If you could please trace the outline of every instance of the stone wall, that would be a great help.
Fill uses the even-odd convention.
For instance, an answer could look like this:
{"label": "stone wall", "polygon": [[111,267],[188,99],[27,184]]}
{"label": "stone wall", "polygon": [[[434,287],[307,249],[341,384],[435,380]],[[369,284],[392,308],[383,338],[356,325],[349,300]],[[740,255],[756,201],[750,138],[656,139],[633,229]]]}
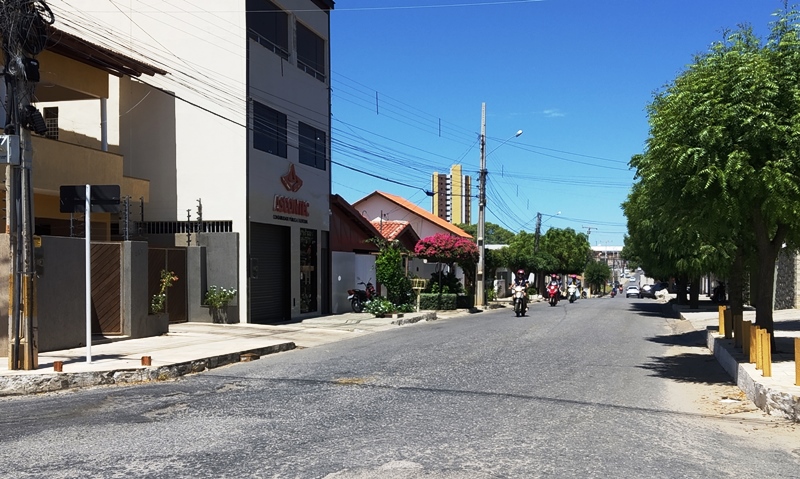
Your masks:
{"label": "stone wall", "polygon": [[796,251],[783,248],[779,254],[777,264],[777,268],[774,309],[776,310],[797,308],[800,289],[797,283],[798,277],[797,273],[798,267],[798,255]]}

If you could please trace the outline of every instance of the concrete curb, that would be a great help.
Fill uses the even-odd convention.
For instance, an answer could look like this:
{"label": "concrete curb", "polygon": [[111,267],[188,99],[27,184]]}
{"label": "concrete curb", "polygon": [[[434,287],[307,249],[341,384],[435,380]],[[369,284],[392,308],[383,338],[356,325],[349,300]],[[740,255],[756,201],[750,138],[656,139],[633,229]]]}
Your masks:
{"label": "concrete curb", "polygon": [[106,385],[132,384],[167,380],[190,374],[212,369],[229,364],[240,362],[242,356],[249,353],[261,356],[295,349],[295,342],[287,342],[265,347],[193,360],[184,362],[159,366],[101,371],[70,373],[48,373],[4,376],[0,376],[0,396],[9,396],[51,392],[69,389]]}
{"label": "concrete curb", "polygon": [[750,370],[755,374],[755,366],[746,361],[743,355],[736,353],[733,340],[722,337],[717,334],[716,328],[708,327],[707,331],[707,346],[727,373],[734,379],[737,385],[755,405],[769,415],[784,417],[800,423],[800,397],[770,387],[755,380]]}
{"label": "concrete curb", "polygon": [[411,313],[414,314],[407,317],[401,317],[396,319],[391,322],[391,324],[398,325],[411,324],[422,321],[432,321],[437,320],[437,313],[434,311],[426,313],[420,314]]}

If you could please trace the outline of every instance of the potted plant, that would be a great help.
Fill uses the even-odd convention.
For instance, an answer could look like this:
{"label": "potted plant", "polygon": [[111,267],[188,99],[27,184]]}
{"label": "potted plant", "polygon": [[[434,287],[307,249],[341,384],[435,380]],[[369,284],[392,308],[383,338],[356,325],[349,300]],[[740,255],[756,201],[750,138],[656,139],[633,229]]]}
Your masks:
{"label": "potted plant", "polygon": [[207,291],[204,298],[204,304],[210,308],[210,313],[215,323],[227,323],[227,304],[234,299],[237,293],[237,289],[220,287],[212,284]]}
{"label": "potted plant", "polygon": [[165,269],[160,272],[159,288],[158,292],[151,297],[148,319],[152,316],[152,320],[148,322],[146,336],[162,334],[168,331],[169,320],[169,316],[166,311],[167,303],[167,291],[178,279],[174,272]]}

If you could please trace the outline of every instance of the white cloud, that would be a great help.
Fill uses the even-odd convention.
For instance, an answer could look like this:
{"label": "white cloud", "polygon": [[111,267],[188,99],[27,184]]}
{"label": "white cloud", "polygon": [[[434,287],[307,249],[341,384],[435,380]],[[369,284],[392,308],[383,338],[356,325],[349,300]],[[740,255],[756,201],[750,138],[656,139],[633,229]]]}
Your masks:
{"label": "white cloud", "polygon": [[542,111],[542,112],[545,116],[549,118],[562,117],[567,116],[562,112],[558,109],[547,109]]}

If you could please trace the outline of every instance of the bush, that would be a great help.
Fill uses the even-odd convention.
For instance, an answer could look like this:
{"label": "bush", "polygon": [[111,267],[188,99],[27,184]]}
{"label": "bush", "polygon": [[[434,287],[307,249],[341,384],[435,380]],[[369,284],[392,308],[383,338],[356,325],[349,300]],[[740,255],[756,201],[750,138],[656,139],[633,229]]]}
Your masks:
{"label": "bush", "polygon": [[431,277],[427,284],[425,293],[433,293],[431,294],[442,293],[457,294],[463,292],[463,287],[460,280],[456,276],[454,272],[451,271],[444,273],[435,272],[431,274]]}
{"label": "bush", "polygon": [[388,314],[395,312],[396,308],[392,302],[384,298],[379,297],[371,300],[365,303],[363,311],[372,314],[376,317],[382,317]]}
{"label": "bush", "polygon": [[457,309],[457,294],[438,294],[422,293],[420,296],[420,310],[453,310]]}
{"label": "bush", "polygon": [[[456,307],[459,309],[468,309],[474,307],[474,296],[470,295],[457,295],[456,302]],[[491,290],[487,290],[487,293],[493,291]]]}

